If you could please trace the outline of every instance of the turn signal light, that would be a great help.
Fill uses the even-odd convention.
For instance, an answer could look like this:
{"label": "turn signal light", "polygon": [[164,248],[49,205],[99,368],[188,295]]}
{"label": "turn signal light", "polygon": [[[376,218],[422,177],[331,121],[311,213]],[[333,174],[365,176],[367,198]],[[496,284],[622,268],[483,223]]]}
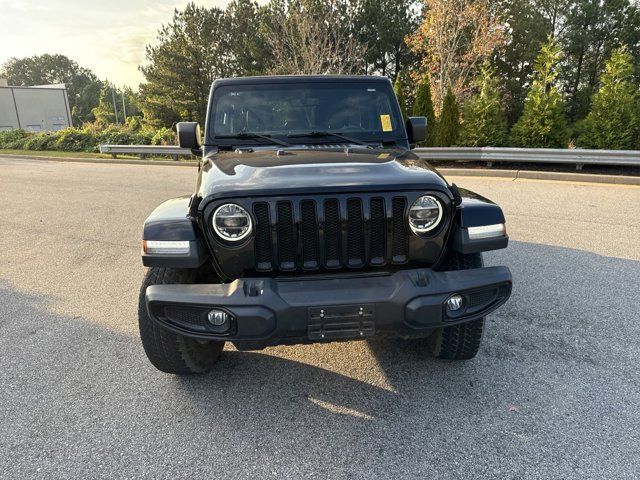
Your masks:
{"label": "turn signal light", "polygon": [[506,235],[506,227],[504,223],[500,224],[488,225],[484,226],[470,227],[468,229],[469,240],[477,240],[496,237],[502,237]]}
{"label": "turn signal light", "polygon": [[190,255],[190,246],[189,241],[165,241],[143,240],[143,252],[149,255]]}

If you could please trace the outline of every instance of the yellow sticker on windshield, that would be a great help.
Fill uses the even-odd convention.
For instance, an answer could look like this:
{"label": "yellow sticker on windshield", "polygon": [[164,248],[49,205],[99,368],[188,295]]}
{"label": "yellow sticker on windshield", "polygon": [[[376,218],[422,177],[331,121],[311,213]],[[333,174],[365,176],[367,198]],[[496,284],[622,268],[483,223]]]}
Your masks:
{"label": "yellow sticker on windshield", "polygon": [[380,115],[380,118],[383,132],[388,132],[393,130],[390,115]]}

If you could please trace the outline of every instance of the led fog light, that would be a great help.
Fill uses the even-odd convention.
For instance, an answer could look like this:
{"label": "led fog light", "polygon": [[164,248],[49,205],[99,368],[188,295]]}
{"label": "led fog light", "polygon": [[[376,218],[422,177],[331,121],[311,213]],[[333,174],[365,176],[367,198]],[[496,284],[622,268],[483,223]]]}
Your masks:
{"label": "led fog light", "polygon": [[213,309],[208,314],[208,321],[214,326],[219,327],[224,325],[228,323],[230,319],[230,315],[221,310]]}
{"label": "led fog light", "polygon": [[460,295],[456,294],[451,297],[447,300],[447,308],[451,311],[457,311],[462,308],[463,304],[463,297]]}

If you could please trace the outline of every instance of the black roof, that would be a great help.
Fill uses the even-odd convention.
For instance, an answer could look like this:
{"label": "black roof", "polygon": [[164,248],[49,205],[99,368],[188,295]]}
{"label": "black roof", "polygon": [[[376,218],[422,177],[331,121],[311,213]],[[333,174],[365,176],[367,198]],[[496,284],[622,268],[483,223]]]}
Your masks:
{"label": "black roof", "polygon": [[372,82],[391,83],[390,78],[382,76],[352,75],[274,75],[272,76],[259,76],[237,77],[218,79],[213,82],[214,87],[237,84],[278,84],[285,83],[308,82],[324,83],[339,82]]}

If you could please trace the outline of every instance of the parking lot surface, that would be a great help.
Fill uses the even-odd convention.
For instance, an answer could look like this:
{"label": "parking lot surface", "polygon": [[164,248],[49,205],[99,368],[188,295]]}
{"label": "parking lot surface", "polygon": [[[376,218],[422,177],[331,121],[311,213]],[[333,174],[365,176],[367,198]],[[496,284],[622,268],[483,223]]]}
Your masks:
{"label": "parking lot surface", "polygon": [[640,187],[459,177],[450,180],[493,199],[504,208],[512,241],[508,249],[485,255],[487,265],[509,265],[515,279],[512,299],[489,319],[484,343],[476,360],[456,363],[437,361],[425,356],[420,346],[387,339],[266,349],[258,352],[238,352],[228,345],[220,362],[209,375],[181,378],[157,372],[145,358],[137,333],[137,294],[144,271],[139,258],[141,224],[161,200],[191,192],[195,183],[195,168],[58,163],[0,158],[0,478],[351,478],[355,479],[444,478],[639,478],[640,462]]}

